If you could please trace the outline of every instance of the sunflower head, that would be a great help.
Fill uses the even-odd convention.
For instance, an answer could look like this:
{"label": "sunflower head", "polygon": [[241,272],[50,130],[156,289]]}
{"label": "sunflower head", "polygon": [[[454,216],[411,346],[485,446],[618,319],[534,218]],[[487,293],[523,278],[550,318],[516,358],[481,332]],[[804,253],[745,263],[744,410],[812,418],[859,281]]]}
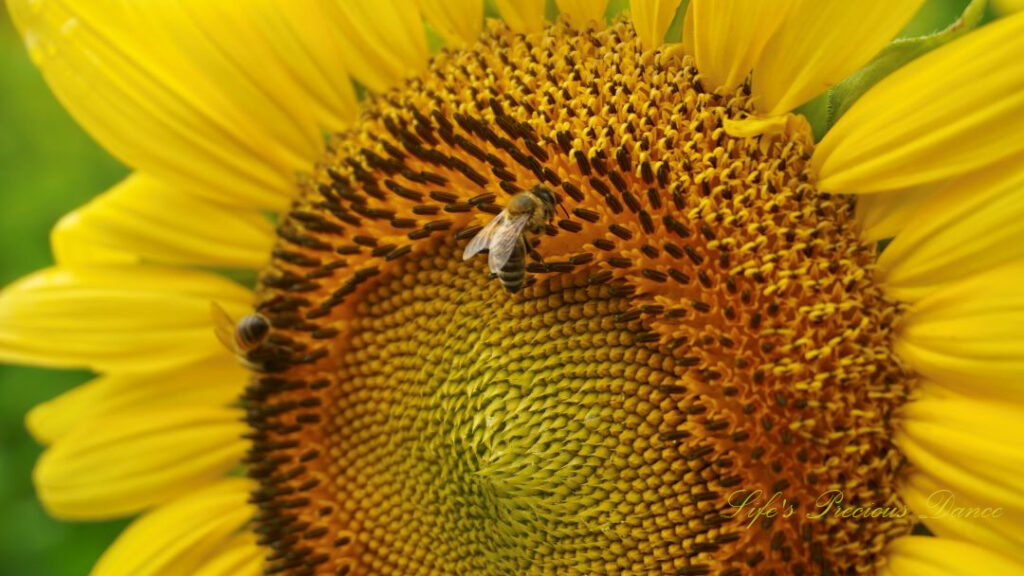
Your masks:
{"label": "sunflower head", "polygon": [[[98,563],[94,574],[382,574],[854,574],[1019,573],[1022,453],[1005,447],[1006,429],[1019,429],[1021,361],[1021,203],[1024,70],[1012,50],[1024,20],[1011,17],[942,47],[975,24],[983,10],[973,2],[950,30],[884,48],[922,3],[718,1],[633,1],[629,15],[604,23],[605,2],[557,2],[565,17],[547,24],[544,2],[496,2],[504,21],[485,21],[479,0],[274,3],[211,7],[188,0],[96,10],[74,0],[9,0],[29,42],[44,49],[43,71],[74,114],[138,173],[61,223],[52,234],[57,266],[9,287],[0,298],[0,359],[94,368],[101,378],[32,412],[29,426],[49,447],[35,472],[41,498],[53,513],[78,520],[145,512]],[[512,256],[498,267],[465,255],[473,238],[513,220]],[[831,85],[827,109],[842,116],[818,138],[797,108]],[[251,291],[215,272],[227,268],[256,271]],[[535,219],[518,219],[537,190],[550,191]],[[432,57],[421,14],[448,45]],[[230,351],[215,344],[209,311],[212,301]],[[350,75],[365,89],[359,117]],[[938,538],[911,537],[921,519]],[[674,18],[683,32],[663,42]],[[876,240],[896,236],[881,253]]]}
{"label": "sunflower head", "polygon": [[[759,138],[733,138],[723,125],[753,113],[749,87],[709,93],[690,57],[645,52],[627,21],[600,31],[558,25],[524,36],[497,24],[470,49],[439,54],[423,77],[372,101],[359,128],[340,134],[280,228],[272,266],[262,274],[259,310],[273,322],[272,342],[261,351],[266,372],[249,392],[249,420],[256,432],[250,474],[261,481],[259,526],[273,550],[270,567],[320,566],[372,573],[416,573],[440,569],[454,573],[728,573],[748,567],[810,573],[832,566],[870,568],[888,539],[910,529],[906,515],[860,527],[832,516],[746,519],[740,509],[784,493],[785,507],[814,506],[822,492],[846,493],[848,507],[876,503],[903,510],[892,486],[904,460],[889,444],[890,418],[914,382],[889,352],[899,306],[885,298],[871,275],[874,249],[856,235],[851,201],[818,192],[807,164],[814,146],[804,124]],[[556,191],[563,216],[531,242],[530,286],[511,295],[477,261],[462,262],[460,249],[518,193],[541,183]]]}

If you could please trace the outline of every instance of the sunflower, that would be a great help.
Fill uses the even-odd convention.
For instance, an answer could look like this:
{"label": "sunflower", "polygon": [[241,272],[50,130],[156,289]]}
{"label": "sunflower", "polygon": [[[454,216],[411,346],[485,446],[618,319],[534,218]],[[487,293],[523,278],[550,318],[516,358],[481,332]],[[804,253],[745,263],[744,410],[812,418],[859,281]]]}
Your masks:
{"label": "sunflower", "polygon": [[[57,224],[51,237],[56,264],[8,286],[0,297],[0,360],[94,370],[98,378],[31,411],[27,426],[47,447],[34,472],[39,497],[53,516],[84,520],[140,515],[98,561],[93,574],[748,574],[1024,574],[1024,454],[1017,444],[1024,419],[1019,383],[1024,374],[1024,60],[1020,60],[1024,14],[999,19],[880,74],[877,58],[922,2],[694,1],[679,15],[678,0],[634,0],[626,13],[598,1],[559,1],[556,15],[540,0],[495,2],[501,19],[486,18],[481,0],[124,3],[113,0],[7,0],[31,54],[64,106],[134,174]],[[462,260],[465,246],[515,195],[550,191],[556,213],[538,233],[523,232],[526,286],[513,294],[489,275],[485,258]],[[866,79],[822,137],[814,138],[805,103],[852,78]],[[211,306],[242,322],[233,351],[218,343]]]}

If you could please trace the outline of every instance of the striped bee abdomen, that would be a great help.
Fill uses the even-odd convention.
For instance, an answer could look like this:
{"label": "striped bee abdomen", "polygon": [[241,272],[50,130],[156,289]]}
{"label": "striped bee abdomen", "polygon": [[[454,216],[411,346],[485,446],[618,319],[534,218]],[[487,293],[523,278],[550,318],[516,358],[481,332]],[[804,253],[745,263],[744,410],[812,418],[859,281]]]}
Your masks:
{"label": "striped bee abdomen", "polygon": [[517,292],[525,285],[526,271],[525,257],[526,253],[524,242],[521,239],[517,246],[508,260],[498,273],[498,277],[504,287],[508,292],[513,293]]}

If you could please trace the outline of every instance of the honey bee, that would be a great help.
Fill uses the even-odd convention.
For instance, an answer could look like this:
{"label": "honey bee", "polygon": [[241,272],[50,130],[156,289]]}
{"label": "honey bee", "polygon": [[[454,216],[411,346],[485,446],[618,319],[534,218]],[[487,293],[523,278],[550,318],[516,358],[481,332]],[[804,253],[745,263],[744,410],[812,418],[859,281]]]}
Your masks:
{"label": "honey bee", "polygon": [[216,335],[223,345],[238,356],[245,365],[251,364],[246,355],[259,348],[265,341],[269,335],[271,325],[268,319],[263,315],[256,313],[245,315],[236,324],[223,308],[216,303],[211,303],[211,311],[214,321]]}
{"label": "honey bee", "polygon": [[476,234],[464,250],[463,259],[467,260],[484,249],[489,249],[488,263],[491,273],[497,276],[506,290],[511,293],[517,292],[524,286],[526,278],[526,264],[525,259],[527,251],[525,233],[537,234],[551,221],[554,215],[555,199],[550,189],[542,185],[538,185],[529,190],[513,195],[504,210]]}

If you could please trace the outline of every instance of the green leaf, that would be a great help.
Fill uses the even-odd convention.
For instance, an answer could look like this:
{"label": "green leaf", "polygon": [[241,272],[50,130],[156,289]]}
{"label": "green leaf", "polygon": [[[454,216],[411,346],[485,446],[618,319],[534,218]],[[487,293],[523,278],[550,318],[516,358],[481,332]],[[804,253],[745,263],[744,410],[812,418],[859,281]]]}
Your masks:
{"label": "green leaf", "polygon": [[629,0],[610,0],[608,3],[605,14],[606,19],[608,22],[612,22],[623,13],[629,11]]}
{"label": "green leaf", "polygon": [[875,84],[902,66],[922,55],[959,37],[976,27],[985,14],[986,0],[971,0],[957,20],[941,31],[928,35],[896,39],[878,54],[871,62],[836,85],[828,93],[828,113],[826,129],[831,127],[850,107],[856,100]]}
{"label": "green leaf", "polygon": [[663,41],[679,42],[682,36],[685,17],[687,11],[689,0],[682,0],[671,23],[664,36]]}

